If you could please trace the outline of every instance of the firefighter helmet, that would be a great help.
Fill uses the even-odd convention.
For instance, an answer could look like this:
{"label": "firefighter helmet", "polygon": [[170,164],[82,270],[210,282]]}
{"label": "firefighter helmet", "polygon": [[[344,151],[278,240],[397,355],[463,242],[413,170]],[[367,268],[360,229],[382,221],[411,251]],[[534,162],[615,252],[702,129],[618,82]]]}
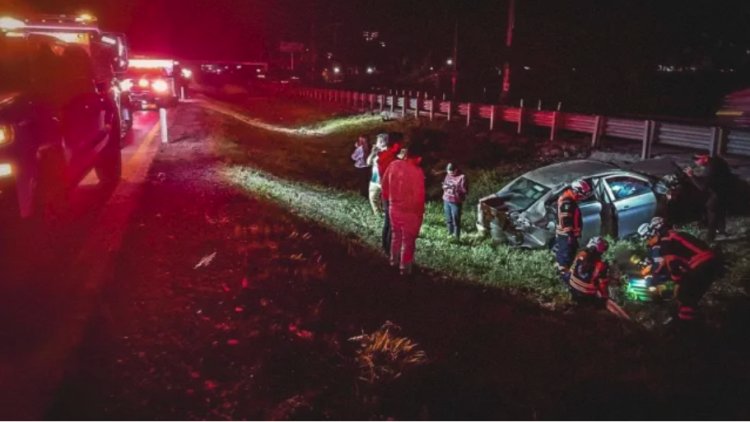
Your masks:
{"label": "firefighter helmet", "polygon": [[665,220],[663,217],[655,216],[655,218],[654,216],[649,224],[650,229],[654,235],[655,234],[660,232],[667,226]]}
{"label": "firefighter helmet", "polygon": [[662,232],[667,226],[665,219],[662,217],[655,216],[649,223],[644,223],[639,226],[637,232],[639,236],[643,239],[648,239]]}
{"label": "firefighter helmet", "polygon": [[593,248],[601,254],[605,253],[608,249],[609,245],[605,239],[600,236],[594,236],[588,241],[587,248]]}
{"label": "firefighter helmet", "polygon": [[642,239],[647,239],[651,237],[653,233],[652,229],[651,231],[650,223],[643,223],[638,227],[637,232],[638,236]]}
{"label": "firefighter helmet", "polygon": [[593,192],[591,185],[586,180],[582,179],[578,179],[571,183],[571,188],[576,195],[581,198],[587,198],[591,196]]}

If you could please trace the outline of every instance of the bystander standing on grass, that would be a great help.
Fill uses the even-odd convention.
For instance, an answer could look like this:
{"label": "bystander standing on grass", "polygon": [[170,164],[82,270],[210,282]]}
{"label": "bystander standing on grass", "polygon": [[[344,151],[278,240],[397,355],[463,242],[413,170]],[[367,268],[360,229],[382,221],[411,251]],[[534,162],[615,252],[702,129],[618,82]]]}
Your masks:
{"label": "bystander standing on grass", "polygon": [[381,215],[383,211],[382,204],[380,177],[377,162],[379,153],[387,149],[388,142],[388,134],[382,133],[377,135],[375,144],[368,155],[366,162],[371,168],[369,183],[369,199],[370,205],[375,215]]}
{"label": "bystander standing on grass", "polygon": [[382,233],[382,246],[385,253],[390,255],[391,247],[391,224],[389,210],[389,203],[385,188],[383,185],[383,178],[389,165],[398,159],[398,155],[401,150],[401,143],[395,141],[394,137],[389,135],[387,142],[387,149],[379,153],[377,161],[378,171],[381,176],[381,186],[382,190],[381,194],[382,198],[384,221]]}
{"label": "bystander standing on grass", "polygon": [[370,154],[370,149],[368,137],[365,135],[360,135],[355,143],[355,149],[350,157],[354,162],[357,173],[356,182],[357,180],[358,190],[366,197],[368,196],[370,173],[370,168],[367,162],[368,157]]}
{"label": "bystander standing on grass", "polygon": [[420,144],[412,144],[406,150],[404,159],[393,161],[385,172],[382,179],[383,196],[389,204],[389,211],[392,227],[392,235],[390,255],[390,265],[394,267],[399,266],[401,276],[411,274],[417,238],[423,221],[425,209],[425,175],[420,166],[422,155],[422,150]]}
{"label": "bystander standing on grass", "polygon": [[449,235],[454,237],[456,241],[460,240],[462,205],[468,193],[468,183],[465,176],[455,164],[449,163],[446,168],[446,175],[442,183],[444,210],[448,232]]}

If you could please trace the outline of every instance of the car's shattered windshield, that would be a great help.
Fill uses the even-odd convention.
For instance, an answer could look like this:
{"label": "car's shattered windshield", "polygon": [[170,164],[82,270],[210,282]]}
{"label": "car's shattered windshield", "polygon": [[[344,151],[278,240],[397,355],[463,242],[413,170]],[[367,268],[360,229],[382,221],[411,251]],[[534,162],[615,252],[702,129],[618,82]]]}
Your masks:
{"label": "car's shattered windshield", "polygon": [[508,197],[506,204],[515,209],[522,211],[526,209],[534,203],[546,193],[549,189],[546,187],[527,178],[521,177],[502,192],[502,195]]}

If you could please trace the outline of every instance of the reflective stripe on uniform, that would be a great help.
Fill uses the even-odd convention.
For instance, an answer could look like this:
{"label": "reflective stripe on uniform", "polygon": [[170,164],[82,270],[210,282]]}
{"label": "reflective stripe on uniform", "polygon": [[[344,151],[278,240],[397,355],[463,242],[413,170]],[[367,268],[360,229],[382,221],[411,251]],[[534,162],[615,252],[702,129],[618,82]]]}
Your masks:
{"label": "reflective stripe on uniform", "polygon": [[691,269],[695,269],[700,265],[714,258],[713,252],[709,251],[704,251],[697,254],[692,257],[689,261],[689,265]]}
{"label": "reflective stripe on uniform", "polygon": [[693,307],[687,306],[679,306],[678,318],[682,320],[691,320],[695,319],[695,310]]}
{"label": "reflective stripe on uniform", "polygon": [[571,287],[580,292],[589,295],[595,295],[597,291],[595,286],[580,279],[573,274],[571,274],[569,283]]}

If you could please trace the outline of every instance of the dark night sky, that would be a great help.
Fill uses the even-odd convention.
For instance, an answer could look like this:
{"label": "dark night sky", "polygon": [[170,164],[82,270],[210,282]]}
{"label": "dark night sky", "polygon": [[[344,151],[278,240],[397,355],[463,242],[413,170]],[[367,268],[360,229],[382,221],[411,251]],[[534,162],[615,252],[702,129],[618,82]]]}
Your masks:
{"label": "dark night sky", "polygon": [[[281,39],[309,41],[313,24],[318,38],[323,41],[332,41],[334,28],[338,31],[339,43],[344,44],[364,27],[376,27],[401,50],[423,52],[432,48],[443,54],[450,51],[453,21],[458,20],[460,28],[461,52],[466,58],[489,57],[495,59],[501,54],[506,18],[506,0],[144,0],[1,0],[15,8],[30,8],[51,13],[87,10],[99,16],[102,26],[126,32],[136,50],[168,53],[188,58],[261,58]],[[732,39],[744,43],[749,42],[746,22],[750,21],[750,2],[735,0],[713,1],[640,0],[622,1],[576,0],[561,1],[539,0],[518,0],[517,42],[528,52],[517,54],[538,60],[578,50],[576,60],[604,48],[622,49],[625,54],[645,49],[659,52],[708,42],[706,38]]]}
{"label": "dark night sky", "polygon": [[[35,10],[47,13],[74,13],[86,10],[98,16],[102,27],[127,33],[135,53],[168,55],[185,59],[234,59],[243,60],[284,58],[277,50],[279,40],[309,42],[314,38],[319,51],[334,51],[339,59],[367,57],[372,52],[364,49],[361,34],[363,29],[378,29],[388,45],[382,52],[396,73],[442,64],[451,53],[454,23],[459,25],[459,68],[466,93],[497,92],[499,81],[497,69],[509,54],[515,67],[529,66],[532,70],[515,73],[516,84],[521,83],[520,95],[537,96],[547,95],[551,101],[577,94],[581,98],[593,98],[610,91],[620,96],[634,96],[638,93],[657,93],[663,87],[650,81],[658,64],[681,65],[706,64],[705,69],[737,68],[732,83],[715,90],[725,92],[750,78],[750,30],[750,0],[517,0],[517,21],[513,52],[504,50],[508,0],[0,0],[0,10]],[[715,82],[707,80],[698,85],[673,85],[672,91],[710,89]],[[601,101],[595,104],[580,103],[581,107],[601,107]]]}

